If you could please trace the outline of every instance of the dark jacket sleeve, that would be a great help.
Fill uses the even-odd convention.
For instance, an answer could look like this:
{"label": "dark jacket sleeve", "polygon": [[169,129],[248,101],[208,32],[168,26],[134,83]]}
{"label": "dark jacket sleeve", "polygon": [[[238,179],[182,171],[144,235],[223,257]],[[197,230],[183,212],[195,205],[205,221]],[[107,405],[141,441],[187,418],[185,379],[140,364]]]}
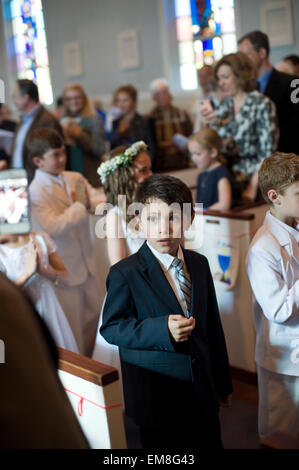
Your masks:
{"label": "dark jacket sleeve", "polygon": [[103,313],[103,321],[100,332],[107,342],[123,347],[133,349],[174,351],[174,347],[171,341],[168,329],[168,316],[149,317],[140,319],[141,315],[138,316],[131,291],[126,278],[122,272],[114,265],[110,270],[107,282],[107,296],[105,302]]}

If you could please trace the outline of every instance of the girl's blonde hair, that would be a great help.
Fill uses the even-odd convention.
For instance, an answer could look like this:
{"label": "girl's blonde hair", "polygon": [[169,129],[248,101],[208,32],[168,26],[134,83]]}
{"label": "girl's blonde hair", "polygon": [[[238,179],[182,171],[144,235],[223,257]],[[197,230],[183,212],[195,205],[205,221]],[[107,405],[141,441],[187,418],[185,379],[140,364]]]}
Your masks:
{"label": "girl's blonde hair", "polygon": [[[132,165],[128,167],[122,165],[122,166],[117,167],[114,171],[107,175],[106,179],[103,185],[107,200],[107,202],[115,206],[118,204],[118,196],[122,195],[126,196],[127,207],[134,201],[137,186],[137,182],[135,181],[134,172],[133,166],[134,162],[140,153],[146,150],[142,150],[133,157]],[[110,159],[125,152],[130,146],[120,146],[111,151],[109,155],[108,154],[108,159]]]}
{"label": "girl's blonde hair", "polygon": [[84,89],[81,84],[75,83],[69,83],[64,89],[62,95],[63,101],[66,111],[67,114],[70,114],[67,103],[66,98],[67,91],[74,90],[78,91],[81,95],[83,99],[83,107],[81,111],[80,110],[80,115],[83,117],[91,117],[95,116],[95,111],[91,104],[90,103],[89,99]]}
{"label": "girl's blonde hair", "polygon": [[196,142],[206,149],[209,150],[216,149],[217,151],[217,156],[219,157],[221,152],[222,144],[222,140],[218,133],[213,129],[211,128],[204,128],[197,133],[192,135],[189,140],[189,142],[193,142],[192,141]]}

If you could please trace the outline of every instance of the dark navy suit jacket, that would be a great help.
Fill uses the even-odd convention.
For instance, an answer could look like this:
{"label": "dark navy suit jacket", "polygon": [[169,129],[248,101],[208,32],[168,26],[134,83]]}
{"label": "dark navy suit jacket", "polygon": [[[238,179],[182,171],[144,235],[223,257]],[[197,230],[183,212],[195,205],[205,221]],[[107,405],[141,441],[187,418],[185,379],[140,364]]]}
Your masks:
{"label": "dark navy suit jacket", "polygon": [[196,326],[187,342],[176,343],[171,340],[168,328],[168,315],[173,314],[183,314],[181,307],[159,263],[145,242],[138,252],[111,267],[107,281],[107,296],[103,313],[103,322],[100,332],[108,342],[119,346],[125,398],[126,412],[140,425],[155,426],[169,418],[169,414],[183,414],[187,412],[182,404],[188,402],[183,392],[191,387],[196,391],[197,400],[203,405],[203,414],[216,416],[218,410],[218,397],[230,394],[232,390],[227,353],[212,279],[207,259],[194,251],[183,250],[185,260],[192,282],[192,299],[191,314],[195,317]]}

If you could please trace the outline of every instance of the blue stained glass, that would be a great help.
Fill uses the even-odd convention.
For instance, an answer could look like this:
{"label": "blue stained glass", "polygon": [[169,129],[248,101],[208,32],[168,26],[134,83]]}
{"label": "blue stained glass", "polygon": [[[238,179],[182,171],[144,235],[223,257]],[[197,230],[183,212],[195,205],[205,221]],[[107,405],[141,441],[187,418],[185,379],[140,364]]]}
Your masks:
{"label": "blue stained glass", "polygon": [[203,49],[204,51],[209,50],[213,50],[213,39],[209,39],[202,41],[203,47]]}
{"label": "blue stained glass", "polygon": [[178,19],[180,17],[191,16],[191,13],[190,0],[175,0],[175,15]]}
{"label": "blue stained glass", "polygon": [[191,11],[192,23],[194,25],[198,25],[199,27],[199,17],[197,9],[196,0],[190,0]]}
{"label": "blue stained glass", "polygon": [[220,35],[221,33],[221,24],[219,23],[215,23],[215,33],[216,35]]}

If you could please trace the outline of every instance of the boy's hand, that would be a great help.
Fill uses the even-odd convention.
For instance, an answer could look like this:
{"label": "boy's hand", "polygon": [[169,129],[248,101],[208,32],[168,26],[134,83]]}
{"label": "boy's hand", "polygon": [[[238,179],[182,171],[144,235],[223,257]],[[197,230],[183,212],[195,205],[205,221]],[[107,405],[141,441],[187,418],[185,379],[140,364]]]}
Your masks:
{"label": "boy's hand", "polygon": [[195,318],[193,317],[187,318],[182,315],[169,315],[168,320],[168,327],[171,338],[173,340],[176,342],[183,342],[188,340],[188,338],[195,327]]}

